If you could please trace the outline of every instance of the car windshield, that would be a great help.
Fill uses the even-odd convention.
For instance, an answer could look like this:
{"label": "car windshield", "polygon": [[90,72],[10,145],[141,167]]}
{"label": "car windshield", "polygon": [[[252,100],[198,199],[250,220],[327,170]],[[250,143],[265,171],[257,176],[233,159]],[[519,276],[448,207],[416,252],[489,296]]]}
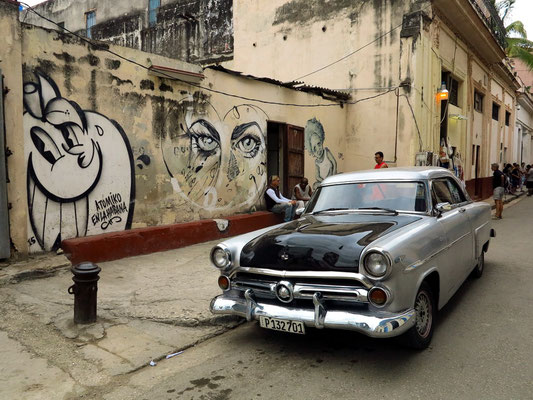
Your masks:
{"label": "car windshield", "polygon": [[426,191],[425,184],[421,182],[390,181],[392,182],[374,182],[350,183],[327,186],[320,187],[315,194],[309,203],[306,209],[306,213],[333,212],[337,211],[340,212],[350,210],[373,210],[387,212],[396,211],[427,212]]}

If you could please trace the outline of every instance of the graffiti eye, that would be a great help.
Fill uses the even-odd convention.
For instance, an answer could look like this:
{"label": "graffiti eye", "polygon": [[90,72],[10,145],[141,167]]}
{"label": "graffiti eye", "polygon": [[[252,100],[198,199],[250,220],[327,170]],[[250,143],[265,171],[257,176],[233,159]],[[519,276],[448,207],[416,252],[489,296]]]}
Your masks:
{"label": "graffiti eye", "polygon": [[53,140],[48,134],[48,133],[41,128],[37,127],[32,127],[30,131],[30,135],[34,145],[37,150],[50,164],[54,164],[58,159],[62,157],[61,153]]}
{"label": "graffiti eye", "polygon": [[209,155],[217,150],[220,146],[218,133],[214,127],[207,121],[203,120],[198,120],[193,124],[189,130],[189,134],[191,138],[192,147],[196,149],[205,154]]}
{"label": "graffiti eye", "polygon": [[253,135],[249,134],[239,140],[236,144],[236,148],[243,153],[245,157],[250,158],[254,158],[257,153],[261,145],[261,141]]}
{"label": "graffiti eye", "polygon": [[206,135],[197,135],[193,137],[195,140],[197,146],[202,150],[207,152],[211,152],[218,148],[219,146],[218,142],[211,137]]}
{"label": "graffiti eye", "polygon": [[73,126],[71,125],[65,125],[60,128],[60,129],[68,149],[70,149],[75,146],[80,144],[79,143],[76,134],[74,133]]}

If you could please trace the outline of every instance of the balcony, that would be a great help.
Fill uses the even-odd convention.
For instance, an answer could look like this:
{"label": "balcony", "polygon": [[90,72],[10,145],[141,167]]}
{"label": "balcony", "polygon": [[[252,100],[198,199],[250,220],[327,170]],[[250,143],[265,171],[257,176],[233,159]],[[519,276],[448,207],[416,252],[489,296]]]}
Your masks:
{"label": "balcony", "polygon": [[479,15],[483,21],[490,30],[493,35],[502,48],[505,49],[506,45],[506,32],[505,27],[496,9],[490,0],[469,0],[472,5]]}

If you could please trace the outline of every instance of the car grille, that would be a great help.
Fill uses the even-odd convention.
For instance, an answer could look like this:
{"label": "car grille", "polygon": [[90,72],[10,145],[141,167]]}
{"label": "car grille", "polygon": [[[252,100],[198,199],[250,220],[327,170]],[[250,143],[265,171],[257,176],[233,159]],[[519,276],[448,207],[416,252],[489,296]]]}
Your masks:
{"label": "car grille", "polygon": [[231,279],[231,285],[233,289],[244,291],[251,289],[258,298],[271,299],[276,299],[275,288],[278,282],[283,281],[289,281],[293,286],[293,292],[294,300],[312,300],[314,294],[319,292],[324,300],[329,301],[334,301],[364,303],[368,303],[367,296],[368,292],[366,288],[362,283],[352,279],[332,279],[301,277],[282,278],[274,276],[244,272],[237,272]]}

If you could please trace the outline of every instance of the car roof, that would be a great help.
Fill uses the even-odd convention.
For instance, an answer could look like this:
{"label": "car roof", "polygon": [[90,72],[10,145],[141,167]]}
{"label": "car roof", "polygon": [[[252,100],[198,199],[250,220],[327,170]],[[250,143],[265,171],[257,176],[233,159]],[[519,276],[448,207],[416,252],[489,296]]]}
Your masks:
{"label": "car roof", "polygon": [[400,167],[396,168],[387,168],[357,171],[339,174],[328,177],[321,182],[321,185],[325,185],[358,181],[376,181],[399,180],[426,180],[441,177],[449,176],[454,177],[454,175],[447,169],[440,167]]}

